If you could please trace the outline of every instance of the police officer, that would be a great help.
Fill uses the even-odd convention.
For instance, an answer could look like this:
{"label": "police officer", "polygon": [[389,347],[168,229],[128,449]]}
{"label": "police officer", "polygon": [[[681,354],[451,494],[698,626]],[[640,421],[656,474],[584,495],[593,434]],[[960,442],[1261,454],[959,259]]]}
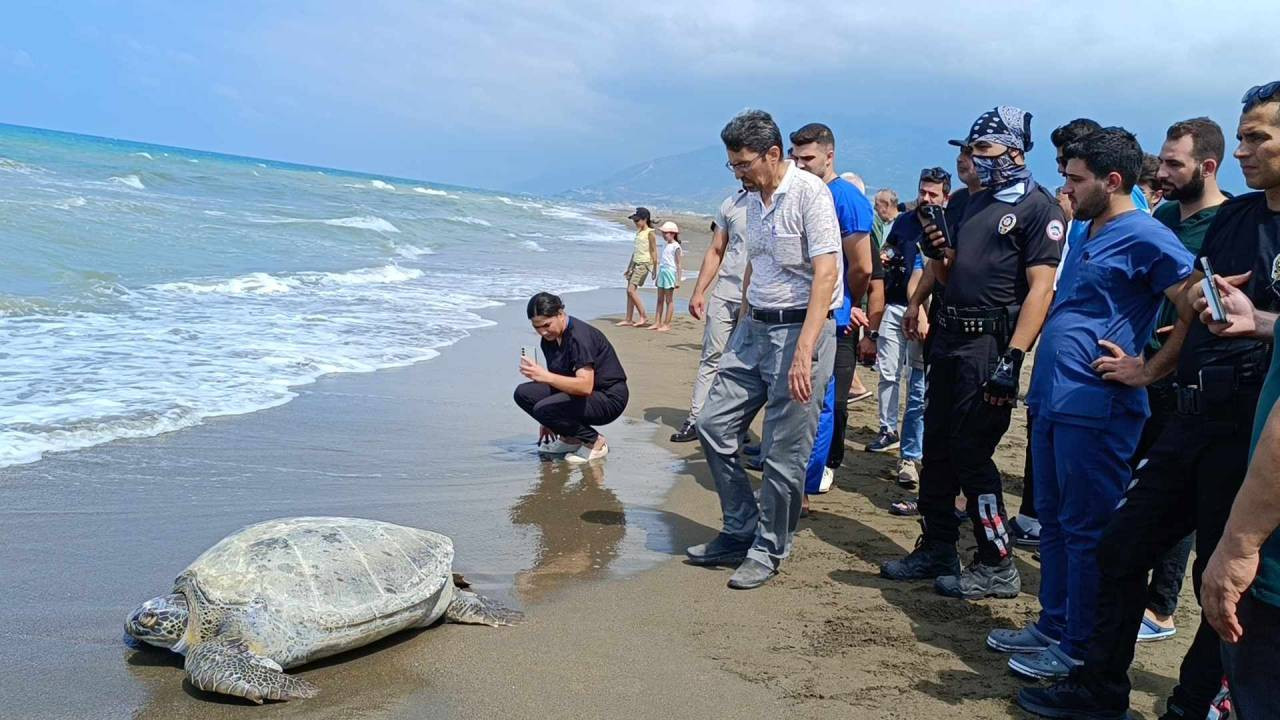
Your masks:
{"label": "police officer", "polygon": [[1100,536],[1131,478],[1130,463],[1148,412],[1146,392],[1093,371],[1100,347],[1136,354],[1151,334],[1162,295],[1176,301],[1192,268],[1193,256],[1169,229],[1136,207],[1130,194],[1143,166],[1143,152],[1135,137],[1121,128],[1105,128],[1064,147],[1066,191],[1075,209],[1076,222],[1089,224],[1078,245],[1065,261],[1052,310],[1045,324],[1027,399],[1033,422],[1031,449],[1039,488],[1035,500],[1041,526],[1041,615],[1035,623],[1018,630],[993,629],[986,643],[996,650],[1013,653],[1008,666],[1016,673],[1036,679],[1066,676],[1083,658],[1093,625],[1098,582],[1097,552]]}
{"label": "police officer", "polygon": [[[923,519],[923,538],[907,557],[882,565],[881,576],[896,580],[935,579],[935,590],[944,595],[969,599],[1017,596],[1021,581],[1012,560],[1000,475],[991,456],[1008,426],[1017,397],[1022,359],[1037,337],[1048,310],[1065,227],[1063,214],[1052,194],[1034,182],[1024,154],[1031,148],[1030,114],[1012,106],[999,106],[977,118],[966,140],[984,192],[971,197],[950,246],[936,227],[926,227],[925,251],[938,258],[911,297],[905,317],[910,324],[936,281],[946,285],[933,330],[927,381],[924,448],[919,505]],[[961,490],[965,495],[978,549],[973,563],[962,571],[956,549],[959,524],[952,501]]]}
{"label": "police officer", "polygon": [[[1155,561],[1192,531],[1196,533],[1196,558],[1191,576],[1198,595],[1203,570],[1222,534],[1232,504],[1247,470],[1253,419],[1273,346],[1264,340],[1215,336],[1180,302],[1180,320],[1164,346],[1147,362],[1130,355],[1100,358],[1095,369],[1143,385],[1164,376],[1175,366],[1175,413],[1149,451],[1102,536],[1098,558],[1101,577],[1097,602],[1097,615],[1084,664],[1069,678],[1050,687],[1022,689],[1017,700],[1025,710],[1051,717],[1126,718],[1130,683],[1127,675],[1147,599],[1146,578]],[[1261,311],[1280,311],[1280,81],[1247,92],[1237,134],[1241,141],[1235,152],[1248,186],[1258,191],[1225,201],[1210,225],[1198,257],[1209,261],[1214,272],[1231,278]],[[1203,620],[1181,666],[1178,682],[1168,701],[1165,718],[1204,717],[1221,684],[1222,666],[1216,632]],[[1190,281],[1197,284],[1203,276],[1197,270]]]}

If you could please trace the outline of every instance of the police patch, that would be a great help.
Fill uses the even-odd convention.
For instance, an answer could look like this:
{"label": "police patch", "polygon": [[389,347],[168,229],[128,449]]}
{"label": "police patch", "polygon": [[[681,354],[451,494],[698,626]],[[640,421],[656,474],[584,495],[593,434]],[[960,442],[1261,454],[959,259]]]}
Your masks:
{"label": "police patch", "polygon": [[1273,260],[1271,274],[1273,283],[1280,282],[1280,255],[1277,255]]}
{"label": "police patch", "polygon": [[1002,235],[1006,234],[1012,230],[1015,226],[1017,221],[1016,214],[1010,213],[1003,216],[998,223],[998,233]]}
{"label": "police patch", "polygon": [[1062,222],[1057,220],[1053,220],[1046,226],[1046,234],[1048,238],[1055,242],[1061,242],[1064,235],[1064,226]]}

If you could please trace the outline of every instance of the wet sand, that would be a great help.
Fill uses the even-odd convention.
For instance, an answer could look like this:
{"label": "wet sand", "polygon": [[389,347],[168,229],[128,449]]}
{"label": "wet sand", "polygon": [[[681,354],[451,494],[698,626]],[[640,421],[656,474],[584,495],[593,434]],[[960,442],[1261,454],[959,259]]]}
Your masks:
{"label": "wet sand", "polygon": [[[632,401],[624,419],[606,429],[613,452],[602,465],[582,469],[542,462],[532,453],[533,427],[510,403],[519,346],[534,344],[519,307],[500,308],[490,315],[498,322],[417,367],[321,380],[289,405],[168,435],[59,455],[0,474],[0,573],[1,699],[6,717],[264,718],[701,717],[1023,717],[1010,700],[1021,684],[981,642],[990,626],[1019,624],[1034,616],[1037,569],[1028,552],[1018,551],[1025,593],[1015,601],[958,602],[936,596],[928,586],[887,583],[876,576],[877,563],[906,551],[919,531],[913,519],[889,517],[887,504],[906,495],[890,479],[897,458],[860,452],[873,433],[874,403],[862,402],[851,412],[848,456],[832,493],[813,499],[814,514],[801,525],[794,554],[775,581],[752,593],[726,590],[727,571],[689,567],[678,561],[683,547],[711,536],[718,525],[718,506],[698,444],[671,445],[666,438],[683,419],[701,342],[701,326],[688,317],[682,302],[672,334],[599,325],[613,339],[630,377]],[[484,592],[525,609],[527,623],[503,629],[450,625],[406,634],[296,671],[323,690],[315,700],[257,707],[201,693],[182,682],[181,658],[159,650],[134,652],[119,642],[122,618],[141,600],[166,591],[174,575],[209,544],[239,526],[268,517],[312,513],[361,515],[437,529],[456,538],[459,569]],[[1139,717],[1154,718],[1190,639],[1196,607],[1187,582],[1174,640],[1138,648],[1133,702]],[[1018,419],[997,454],[1015,508],[1026,432]],[[622,310],[622,291],[567,295],[570,313],[590,317]],[[695,271],[701,248],[690,232],[688,269]]]}

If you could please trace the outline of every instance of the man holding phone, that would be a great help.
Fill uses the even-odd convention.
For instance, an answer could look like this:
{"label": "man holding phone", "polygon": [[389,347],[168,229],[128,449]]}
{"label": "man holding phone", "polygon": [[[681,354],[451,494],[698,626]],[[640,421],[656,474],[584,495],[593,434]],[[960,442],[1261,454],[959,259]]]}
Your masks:
{"label": "man holding phone", "polygon": [[[998,106],[975,120],[966,141],[984,191],[971,198],[958,227],[925,226],[923,252],[936,258],[911,297],[906,317],[908,333],[917,331],[915,313],[939,281],[946,285],[932,333],[925,410],[924,446],[919,506],[925,522],[922,542],[903,559],[882,564],[881,576],[898,580],[934,579],[937,593],[965,599],[1017,597],[1021,580],[1012,561],[1001,476],[991,456],[1008,427],[1017,400],[1022,359],[1037,337],[1051,302],[1054,275],[1066,229],[1063,215],[1053,195],[1034,182],[1024,154],[1031,149],[1030,114],[1012,106]],[[960,531],[953,500],[961,490],[965,495],[977,545],[975,561],[962,571],[956,549]]]}
{"label": "man holding phone", "polygon": [[[1215,549],[1246,471],[1255,412],[1272,352],[1272,342],[1253,338],[1216,336],[1193,316],[1190,306],[1180,301],[1180,318],[1167,344],[1153,359],[1141,364],[1140,378],[1125,384],[1145,384],[1175,369],[1175,414],[1147,454],[1100,540],[1098,559],[1101,576],[1096,620],[1084,665],[1068,679],[1048,688],[1026,688],[1017,697],[1022,708],[1050,717],[1064,717],[1067,712],[1099,718],[1124,718],[1131,684],[1127,675],[1146,602],[1146,578],[1156,559],[1194,530],[1197,550],[1192,576],[1198,591],[1206,563]],[[1208,259],[1216,272],[1234,277],[1256,308],[1269,312],[1280,310],[1280,86],[1280,82],[1254,88],[1244,95],[1235,154],[1248,186],[1260,191],[1232,198],[1222,205],[1205,235],[1200,257]],[[1168,701],[1167,717],[1204,717],[1219,688],[1223,671],[1217,635],[1204,618],[1180,668],[1179,680]],[[1100,358],[1096,368],[1105,378],[1133,357]],[[1190,279],[1195,293],[1204,274],[1195,271]]]}

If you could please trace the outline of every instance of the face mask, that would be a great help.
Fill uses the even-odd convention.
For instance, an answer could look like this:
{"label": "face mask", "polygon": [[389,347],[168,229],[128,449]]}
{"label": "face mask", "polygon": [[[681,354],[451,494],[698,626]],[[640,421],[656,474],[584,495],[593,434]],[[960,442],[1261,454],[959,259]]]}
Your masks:
{"label": "face mask", "polygon": [[1029,167],[1016,165],[1009,151],[1000,155],[993,157],[985,157],[974,154],[971,157],[981,185],[985,188],[997,188],[1030,178]]}

